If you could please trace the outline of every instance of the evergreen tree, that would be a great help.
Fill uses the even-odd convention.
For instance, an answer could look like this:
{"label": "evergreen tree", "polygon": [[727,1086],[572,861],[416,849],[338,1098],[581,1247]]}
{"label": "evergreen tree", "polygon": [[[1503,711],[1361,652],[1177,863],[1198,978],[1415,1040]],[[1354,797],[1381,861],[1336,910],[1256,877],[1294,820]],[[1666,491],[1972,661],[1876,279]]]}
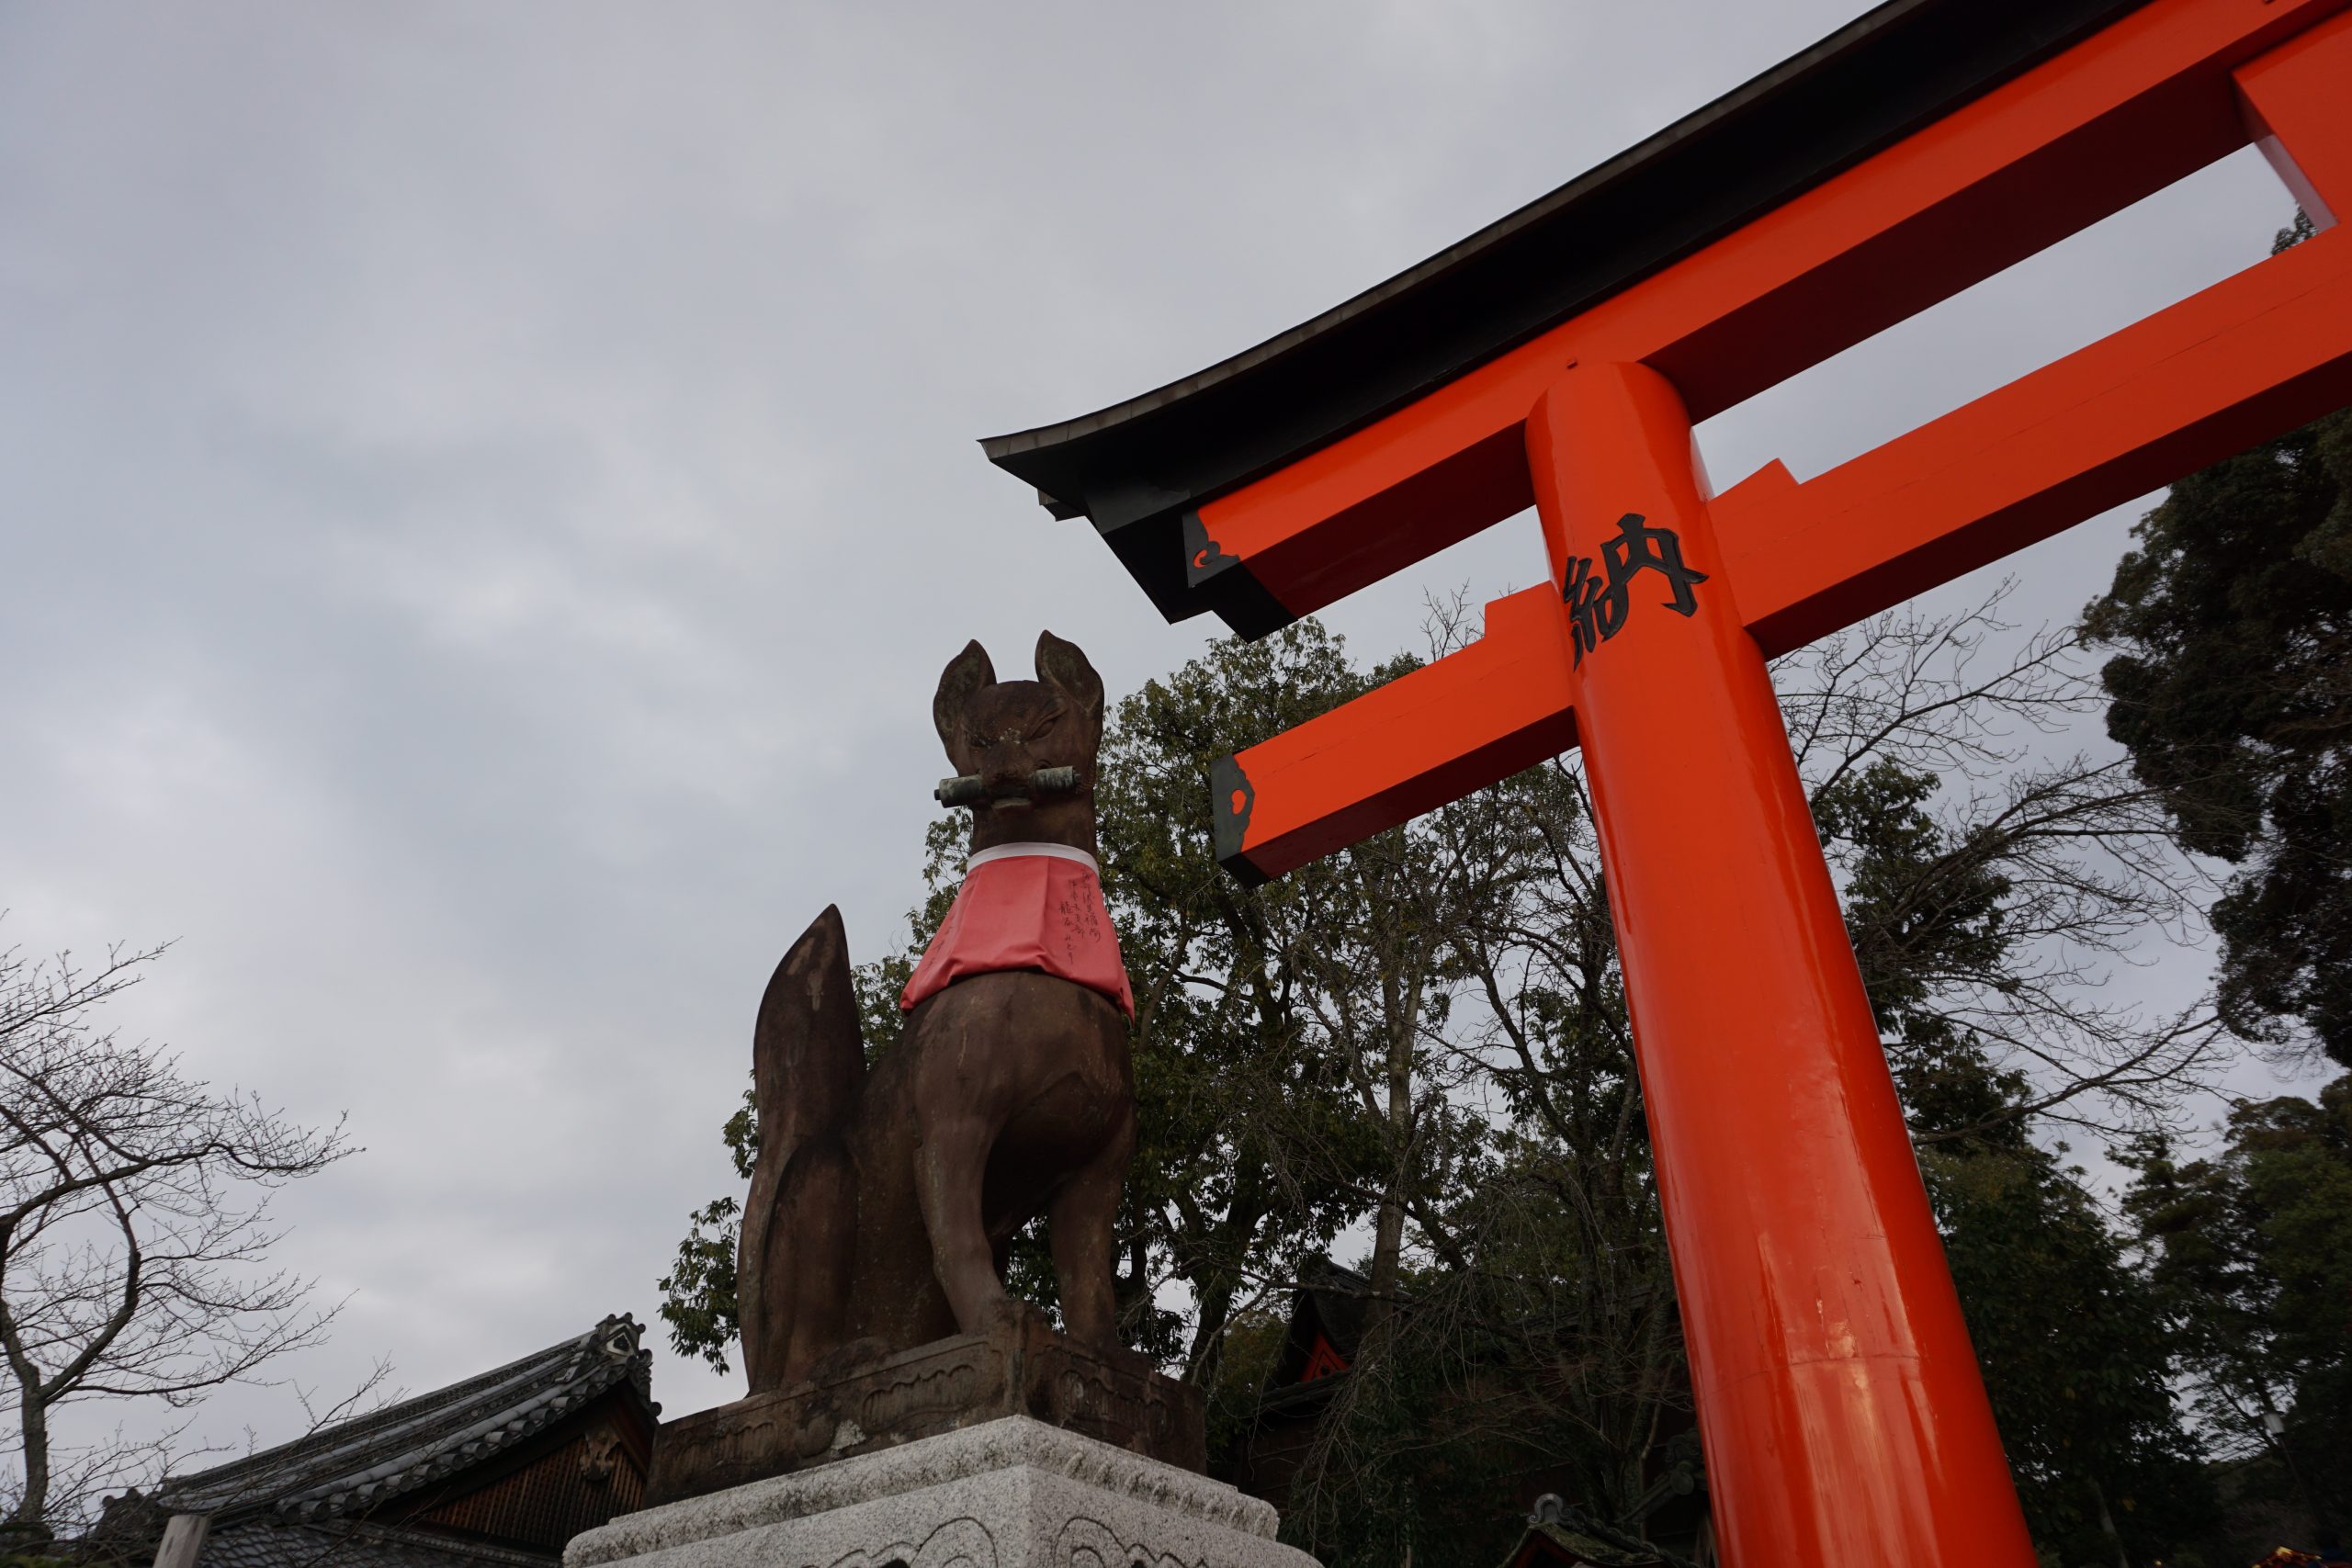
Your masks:
{"label": "evergreen tree", "polygon": [[2352,1075],[2328,1084],[2312,1100],[2291,1096],[2239,1105],[2230,1113],[2222,1147],[2210,1157],[2183,1159],[2168,1139],[2143,1139],[2131,1158],[2139,1172],[2125,1206],[2154,1254],[2153,1299],[2175,1321],[2199,1411],[2223,1457],[2237,1461],[2241,1492],[2301,1506],[2323,1536],[2352,1530],[2352,1452],[2343,1440],[2344,1412],[2352,1406]]}
{"label": "evergreen tree", "polygon": [[2005,1447],[2035,1541],[2070,1567],[2159,1562],[2206,1529],[2214,1502],[2200,1450],[2184,1427],[2167,1382],[2176,1360],[2172,1331],[2098,1206],[2057,1158],[2015,1134],[1924,1150],[1922,1167]]}
{"label": "evergreen tree", "polygon": [[[2222,942],[2220,1002],[2230,1025],[2247,1038],[2312,1046],[2352,1066],[2352,411],[2344,411],[2182,479],[2134,530],[2139,545],[2120,563],[2110,590],[2086,611],[2090,636],[2120,649],[2105,668],[2109,734],[2129,749],[2140,776],[2161,792],[2183,847],[2238,867],[2210,919]],[[2312,232],[2301,217],[2278,237],[2281,249]]]}

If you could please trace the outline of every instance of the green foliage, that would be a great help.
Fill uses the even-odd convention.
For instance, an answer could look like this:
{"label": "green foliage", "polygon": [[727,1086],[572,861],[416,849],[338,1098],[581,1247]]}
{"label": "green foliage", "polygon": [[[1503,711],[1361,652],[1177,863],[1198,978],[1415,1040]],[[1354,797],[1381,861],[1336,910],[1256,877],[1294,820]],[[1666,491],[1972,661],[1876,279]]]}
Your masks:
{"label": "green foliage", "polygon": [[[2231,1026],[2249,1039],[2312,1044],[2352,1066],[2352,411],[2344,411],[2183,479],[2141,524],[2108,593],[2086,609],[2089,634],[2120,650],[2105,667],[2109,733],[2130,750],[2140,776],[2162,794],[2182,846],[2238,867],[2211,919],[2222,944],[2221,1003]],[[2307,221],[2280,237],[2282,246],[2310,232]]]}
{"label": "green foliage", "polygon": [[[1482,1568],[1502,1559],[1524,1523],[1509,1501],[1534,1490],[1561,1491],[1609,1519],[1627,1518],[1659,1472],[1679,1461],[1701,1469],[1668,1261],[1643,1140],[1629,1137],[1616,1157],[1598,1145],[1580,1166],[1574,1151],[1533,1134],[1518,1138],[1443,1208],[1458,1262],[1413,1269],[1396,1317],[1363,1348],[1323,1425],[1315,1463],[1292,1496],[1295,1516],[1285,1528],[1329,1562],[1390,1562],[1409,1543],[1416,1561],[1448,1568]],[[1586,1246],[1588,1235],[1614,1235],[1611,1250]],[[1582,1224],[1570,1222],[1573,1205],[1593,1203]]]}
{"label": "green foliage", "polygon": [[[1442,1452],[1459,1473],[1501,1463],[1618,1518],[1645,1493],[1663,1434],[1688,1426],[1690,1404],[1621,971],[1589,806],[1577,771],[1556,761],[1507,781],[1439,819],[1440,830],[1495,836],[1494,859],[1522,869],[1501,908],[1479,910],[1454,933],[1459,957],[1492,1020],[1482,1035],[1460,1032],[1464,1045],[1484,1045],[1483,1077],[1507,1113],[1476,1158],[1459,1161],[1442,1199],[1416,1218],[1442,1268],[1423,1272],[1384,1350],[1394,1367],[1374,1369],[1383,1397],[1363,1402],[1360,1421],[1411,1413],[1419,1392],[1444,1387]],[[1481,1529],[1459,1519],[1426,1551],[1459,1551],[1462,1562],[1499,1556],[1495,1532],[1519,1521],[1496,1515]],[[1410,1452],[1409,1429],[1395,1437]]]}
{"label": "green foliage", "polygon": [[1926,1150],[1921,1162],[1976,1349],[2034,1539],[2075,1564],[2154,1561],[2209,1522],[2214,1501],[2198,1448],[2182,1426],[2168,1386],[2174,1354],[2169,1328],[2098,1207],[2052,1156],[2015,1138],[2003,1146],[1945,1145]]}
{"label": "green foliage", "polygon": [[[2343,1412],[2352,1405],[2352,1075],[2333,1081],[2312,1100],[2291,1097],[2240,1104],[2231,1113],[2221,1149],[2209,1157],[2187,1159],[2164,1137],[2143,1139],[2130,1159],[2138,1173],[2125,1207],[2154,1255],[2154,1298],[2175,1324],[2199,1412],[2226,1455],[2249,1462],[2244,1473],[2254,1495],[2269,1495],[2310,1511],[2323,1530],[2352,1529],[2352,1457],[2342,1439]],[[2276,1416],[2282,1431],[2269,1434],[2264,1416]]]}
{"label": "green foliage", "polygon": [[[1383,1352],[1358,1359],[1317,1432],[1317,1452],[1289,1496],[1283,1533],[1333,1565],[1412,1562],[1430,1568],[1487,1568],[1503,1560],[1523,1528],[1523,1516],[1509,1506],[1544,1434],[1513,1426],[1510,1417],[1528,1404],[1493,1373],[1496,1347],[1474,1322],[1453,1321],[1458,1337],[1405,1331]],[[1430,1325],[1422,1300],[1415,1292],[1415,1315]]]}
{"label": "green foliage", "polygon": [[2022,1074],[1996,1068],[1976,1033],[1956,1016],[1941,981],[1955,974],[1993,974],[2001,970],[2014,939],[2006,919],[2014,881],[2002,871],[2000,835],[1991,832],[1952,833],[1928,808],[1938,788],[1935,778],[1882,757],[1835,778],[1811,795],[1815,823],[1847,871],[1843,902],[1847,923],[1902,1098],[1917,1129],[1931,1136],[2006,1126],[2011,1145],[2021,1141],[2012,1112],[2027,1093]]}
{"label": "green foliage", "polygon": [[1258,1419],[1262,1393],[1284,1347],[1288,1324],[1282,1313],[1262,1306],[1245,1309],[1230,1318],[1220,1339],[1221,1352],[1204,1380],[1207,1445],[1214,1472],[1230,1473],[1238,1462]]}
{"label": "green foliage", "polygon": [[[1350,923],[1366,919],[1365,895],[1329,862],[1253,891],[1243,889],[1216,865],[1205,780],[1210,762],[1314,716],[1367,690],[1374,680],[1350,664],[1340,639],[1309,620],[1256,644],[1227,642],[1118,704],[1104,740],[1098,798],[1106,892],[1138,1000],[1133,1041],[1139,1144],[1123,1208],[1121,1298],[1132,1342],[1203,1382],[1214,1378],[1229,1321],[1329,1241],[1363,1206],[1361,1190],[1378,1152],[1340,1058],[1317,1035],[1310,1001],[1323,981],[1322,963]],[[1160,1284],[1170,1278],[1187,1288],[1196,1306],[1190,1330],[1158,1307]]]}
{"label": "green foliage", "polygon": [[1816,788],[1810,798],[1815,825],[1825,840],[1841,849],[1846,876],[1842,900],[1880,1026],[1887,1035],[1912,1047],[1908,1066],[1926,1066],[1925,1056],[1951,1044],[1958,1032],[1949,1012],[1939,1007],[1939,979],[1955,973],[1991,971],[2000,964],[2012,939],[2003,917],[2013,882],[1999,867],[1997,834],[1956,839],[1938,822],[1928,807],[1939,788],[1936,777],[1880,757]]}
{"label": "green foliage", "polygon": [[[721,1374],[729,1371],[727,1349],[740,1337],[736,1269],[740,1228],[740,1203],[733,1196],[721,1196],[689,1215],[689,1231],[677,1248],[671,1271],[656,1282],[663,1296],[660,1313],[668,1328],[673,1347],[679,1355],[704,1359]],[[757,1129],[752,1091],[747,1088],[739,1105],[722,1126],[721,1134],[739,1179],[749,1181],[757,1156]]]}
{"label": "green foliage", "polygon": [[737,1198],[720,1196],[690,1215],[688,1235],[679,1245],[671,1270],[657,1282],[664,1296],[659,1312],[668,1328],[673,1348],[679,1355],[704,1359],[721,1374],[729,1371],[728,1350],[740,1336],[736,1268],[741,1209]]}

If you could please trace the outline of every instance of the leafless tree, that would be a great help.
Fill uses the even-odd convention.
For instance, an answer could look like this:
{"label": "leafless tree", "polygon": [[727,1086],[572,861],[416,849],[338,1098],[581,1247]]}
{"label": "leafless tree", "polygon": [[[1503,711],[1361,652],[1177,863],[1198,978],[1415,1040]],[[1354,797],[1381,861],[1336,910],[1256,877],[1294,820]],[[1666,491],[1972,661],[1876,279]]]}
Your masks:
{"label": "leafless tree", "polygon": [[[2049,631],[2018,641],[2001,616],[2007,584],[1969,610],[1938,616],[1902,611],[1841,632],[1781,661],[1774,672],[1794,749],[1897,1077],[1964,1044],[2017,1085],[1987,1116],[2072,1123],[2105,1133],[2137,1132],[2168,1122],[2219,1063],[2223,1034],[2209,998],[2162,1016],[2112,998],[2112,983],[2151,938],[2193,931],[2211,881],[2174,848],[2158,802],[2120,761],[2051,751],[2071,716],[2097,711],[2104,700],[2073,631]],[[1521,1121],[1565,1136],[1541,1089],[1539,1013],[1566,998],[1586,1029],[1622,1030],[1606,899],[1580,768],[1573,756],[1549,765],[1562,784],[1549,809],[1523,806],[1542,838],[1546,874],[1522,881],[1506,919],[1467,932],[1465,948],[1488,1005],[1480,1049],[1512,1093]],[[1990,1122],[1936,1121],[1915,1103],[1914,1138],[1925,1145],[1984,1133]]]}
{"label": "leafless tree", "polygon": [[319,1342],[334,1314],[311,1305],[313,1281],[266,1265],[281,1233],[268,1218],[269,1197],[284,1183],[316,1174],[351,1151],[341,1128],[306,1129],[254,1096],[190,1079],[163,1046],[127,1043],[97,1022],[101,1005],[135,983],[164,949],[116,947],[92,965],[0,951],[0,1401],[12,1402],[20,1472],[7,1522],[22,1540],[44,1540],[130,1466],[155,1464],[170,1438],[68,1447],[54,1435],[60,1408],[82,1401],[130,1398],[185,1411],[219,1386],[259,1380],[277,1359]]}
{"label": "leafless tree", "polygon": [[[2004,583],[1972,609],[1937,616],[1908,610],[1872,619],[1781,661],[1775,671],[1783,708],[1898,1076],[1915,1062],[1921,1026],[1970,1037],[2020,1086],[1996,1118],[2067,1123],[2107,1134],[2167,1125],[2220,1064],[2227,1045],[2210,996],[2165,1015],[2111,999],[2112,980],[2138,963],[2150,937],[2186,938],[2219,887],[2175,847],[2159,798],[2132,774],[2129,761],[2062,750],[2067,719],[2102,710],[2106,700],[2075,629],[2047,629],[2018,643],[2001,612],[2013,585]],[[1875,846],[1838,833],[1839,807],[1875,769],[1881,777],[1932,780],[1937,788],[1917,801],[1917,842],[1864,868]],[[1926,1145],[1985,1132],[1984,1123],[1927,1124],[1915,1109],[1914,1138]],[[1953,941],[1956,921],[1995,920],[1998,941]]]}

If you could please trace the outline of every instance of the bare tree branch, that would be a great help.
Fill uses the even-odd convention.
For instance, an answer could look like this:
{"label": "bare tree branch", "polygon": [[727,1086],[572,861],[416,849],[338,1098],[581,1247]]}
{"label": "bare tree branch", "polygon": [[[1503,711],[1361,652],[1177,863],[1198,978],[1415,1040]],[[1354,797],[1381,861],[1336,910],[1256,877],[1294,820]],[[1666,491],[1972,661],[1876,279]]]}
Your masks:
{"label": "bare tree branch", "polygon": [[94,1487],[169,1450],[177,1432],[142,1443],[110,1442],[69,1453],[57,1449],[51,1422],[61,1407],[87,1399],[147,1399],[183,1411],[224,1384],[256,1382],[279,1357],[321,1342],[336,1312],[311,1307],[311,1280],[262,1267],[280,1234],[268,1221],[269,1196],[283,1184],[316,1174],[351,1151],[339,1124],[322,1132],[301,1127],[253,1096],[189,1080],[164,1047],[127,1043],[96,1024],[96,1009],[134,983],[164,949],[117,947],[86,969],[66,953],[40,962],[0,951],[0,1403],[12,1407],[21,1474],[8,1522],[37,1536],[85,1507]]}

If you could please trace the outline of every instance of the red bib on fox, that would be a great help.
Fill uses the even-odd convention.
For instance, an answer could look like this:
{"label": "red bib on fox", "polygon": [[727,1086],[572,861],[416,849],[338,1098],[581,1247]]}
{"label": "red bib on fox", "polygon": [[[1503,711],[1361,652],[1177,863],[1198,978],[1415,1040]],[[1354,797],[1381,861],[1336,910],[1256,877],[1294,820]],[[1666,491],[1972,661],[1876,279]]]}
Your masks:
{"label": "red bib on fox", "polygon": [[1133,997],[1091,854],[1070,846],[1052,843],[1010,843],[974,852],[957,896],[902,994],[901,1008],[908,1010],[960,978],[998,970],[1038,970],[1097,990],[1133,1018]]}

